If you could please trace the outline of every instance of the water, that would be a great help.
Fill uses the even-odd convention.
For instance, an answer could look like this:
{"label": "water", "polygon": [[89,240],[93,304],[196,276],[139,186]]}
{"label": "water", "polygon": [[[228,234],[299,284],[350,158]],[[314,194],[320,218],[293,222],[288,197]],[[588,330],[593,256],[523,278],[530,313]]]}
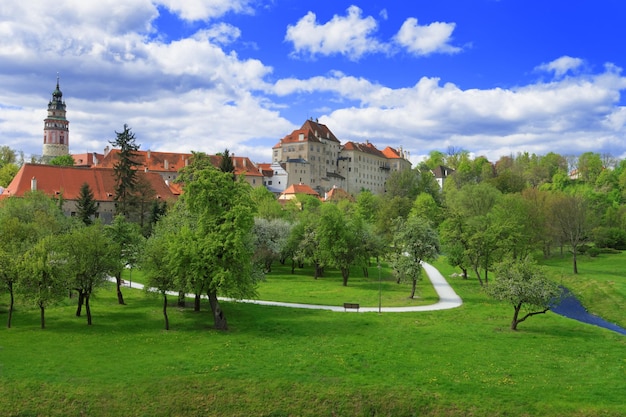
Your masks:
{"label": "water", "polygon": [[611,330],[621,334],[626,335],[626,329],[609,322],[599,317],[589,313],[582,305],[578,299],[566,288],[562,286],[563,292],[563,297],[559,305],[551,307],[551,311],[563,316],[585,323],[591,324]]}

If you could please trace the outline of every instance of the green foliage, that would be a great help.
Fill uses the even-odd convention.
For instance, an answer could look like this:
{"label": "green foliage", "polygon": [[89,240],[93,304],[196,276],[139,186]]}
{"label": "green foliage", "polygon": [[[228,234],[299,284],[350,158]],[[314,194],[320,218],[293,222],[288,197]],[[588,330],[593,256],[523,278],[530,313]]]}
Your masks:
{"label": "green foliage", "polygon": [[76,204],[77,216],[85,225],[89,225],[93,223],[92,217],[97,213],[97,204],[94,199],[94,195],[88,183],[84,183],[80,189],[78,198]]}
{"label": "green foliage", "polygon": [[60,155],[62,156],[57,156],[51,159],[48,163],[49,165],[62,166],[74,166],[75,161],[72,155]]}
{"label": "green foliage", "polygon": [[415,298],[416,284],[420,278],[422,271],[422,262],[429,262],[433,260],[438,256],[439,250],[439,240],[436,232],[431,226],[429,221],[420,217],[410,217],[405,220],[398,218],[394,223],[394,230],[393,249],[390,255],[390,261],[395,274],[400,282],[407,281],[412,282],[412,289],[410,298]]}
{"label": "green foliage", "polygon": [[[561,292],[559,286],[545,277],[545,271],[528,257],[523,259],[503,261],[495,266],[496,280],[491,283],[487,289],[488,294],[498,300],[505,301],[512,305],[515,310],[511,324],[511,330],[517,330],[517,326],[528,318],[538,314],[543,314],[547,312],[552,304],[558,302]],[[520,318],[521,309],[526,307],[529,311]]]}
{"label": "green foliage", "polygon": [[115,194],[114,198],[119,204],[118,209],[118,213],[127,217],[130,201],[137,183],[137,172],[135,167],[139,165],[134,158],[136,156],[135,152],[139,149],[139,145],[135,143],[136,137],[125,123],[122,132],[116,132],[116,139],[109,142],[114,146],[120,148],[118,155],[118,159],[113,168],[116,181]]}
{"label": "green foliage", "polygon": [[232,158],[228,149],[225,149],[223,153],[219,154],[221,157],[220,164],[219,168],[221,172],[234,174],[233,175],[233,180],[234,178],[235,167]]}
{"label": "green foliage", "polygon": [[15,176],[18,172],[20,168],[15,164],[9,163],[0,167],[0,187],[7,187],[12,181]]}

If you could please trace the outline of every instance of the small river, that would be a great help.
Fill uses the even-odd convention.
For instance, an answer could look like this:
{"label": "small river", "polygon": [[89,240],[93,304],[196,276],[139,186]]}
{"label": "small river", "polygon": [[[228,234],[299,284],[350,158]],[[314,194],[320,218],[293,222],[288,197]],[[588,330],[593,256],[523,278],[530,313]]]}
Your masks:
{"label": "small river", "polygon": [[559,305],[551,307],[551,311],[563,316],[582,322],[594,325],[608,329],[624,335],[626,335],[626,329],[609,322],[599,317],[589,313],[575,296],[566,288],[562,286],[564,293],[563,297]]}

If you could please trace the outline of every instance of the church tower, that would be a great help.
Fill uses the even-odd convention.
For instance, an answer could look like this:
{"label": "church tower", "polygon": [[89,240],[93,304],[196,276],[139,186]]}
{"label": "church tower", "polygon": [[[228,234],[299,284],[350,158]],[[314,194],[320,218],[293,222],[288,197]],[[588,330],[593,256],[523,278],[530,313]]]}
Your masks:
{"label": "church tower", "polygon": [[69,155],[69,122],[66,118],[66,105],[62,98],[62,93],[59,87],[59,77],[57,74],[57,79],[56,88],[52,94],[52,99],[49,103],[47,117],[44,122],[43,162],[47,162],[54,157],[65,155]]}

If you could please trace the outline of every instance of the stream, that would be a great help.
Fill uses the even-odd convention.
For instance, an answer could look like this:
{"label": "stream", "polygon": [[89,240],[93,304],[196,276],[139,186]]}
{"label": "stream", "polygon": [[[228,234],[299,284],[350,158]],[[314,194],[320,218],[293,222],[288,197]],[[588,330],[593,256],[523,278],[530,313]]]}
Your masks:
{"label": "stream", "polygon": [[551,307],[551,311],[563,316],[585,323],[591,324],[611,330],[621,334],[626,335],[626,329],[623,328],[613,323],[611,323],[599,317],[589,313],[575,296],[566,288],[562,287],[564,295],[559,305]]}

